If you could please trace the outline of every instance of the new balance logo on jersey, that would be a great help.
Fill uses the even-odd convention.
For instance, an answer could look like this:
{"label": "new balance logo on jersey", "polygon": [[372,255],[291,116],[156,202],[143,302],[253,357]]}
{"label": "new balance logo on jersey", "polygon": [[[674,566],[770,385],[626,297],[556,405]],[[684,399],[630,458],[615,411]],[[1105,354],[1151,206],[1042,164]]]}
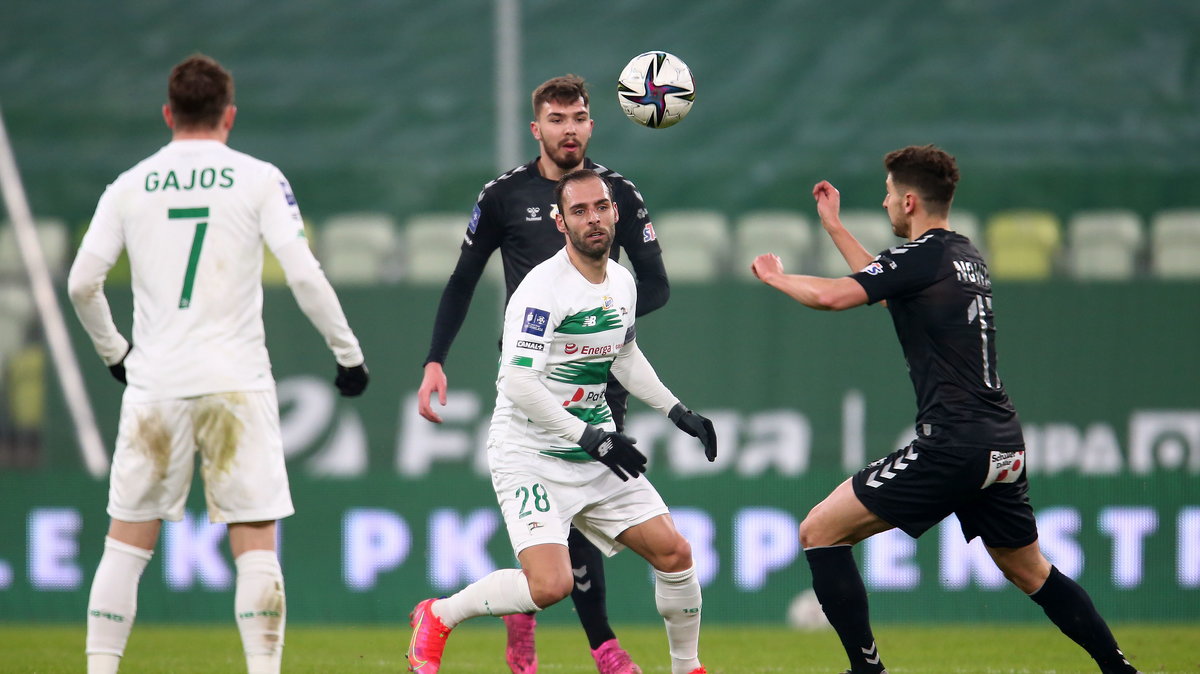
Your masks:
{"label": "new balance logo on jersey", "polygon": [[898,472],[907,469],[909,462],[917,459],[919,455],[914,446],[910,445],[902,456],[898,451],[890,464],[887,458],[882,459],[871,464],[872,466],[879,465],[867,478],[865,485],[871,488],[878,488],[884,484],[883,480],[889,480],[897,476]]}
{"label": "new balance logo on jersey", "polygon": [[539,215],[541,208],[539,207],[529,207],[525,209],[527,213],[526,221],[539,221],[543,218]]}

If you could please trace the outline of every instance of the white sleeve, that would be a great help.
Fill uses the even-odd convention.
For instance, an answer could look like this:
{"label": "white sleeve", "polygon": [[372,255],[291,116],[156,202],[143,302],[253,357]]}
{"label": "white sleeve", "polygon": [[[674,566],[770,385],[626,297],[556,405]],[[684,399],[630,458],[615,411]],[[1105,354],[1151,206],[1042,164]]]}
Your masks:
{"label": "white sleeve", "polygon": [[273,250],[285,274],[286,280],[301,309],[324,338],[327,345],[333,353],[338,364],[348,367],[361,364],[365,361],[358,340],[350,328],[334,289],[329,283],[304,239],[298,238]]}
{"label": "white sleeve", "polygon": [[573,442],[578,442],[589,424],[567,412],[540,380],[540,372],[531,368],[506,365],[501,365],[498,381],[498,390],[508,398],[535,424],[545,430]]}
{"label": "white sleeve", "polygon": [[106,365],[113,365],[121,361],[129,349],[129,343],[119,332],[112,318],[111,310],[103,291],[104,280],[112,264],[93,253],[80,249],[69,272],[67,284],[69,297],[79,319],[92,341],[98,353]]}
{"label": "white sleeve", "polygon": [[619,353],[614,362],[611,371],[618,381],[634,396],[665,415],[680,401],[660,380],[653,368],[634,340],[627,343]]}
{"label": "white sleeve", "polygon": [[118,205],[120,188],[109,185],[101,197],[80,245],[80,250],[88,252],[106,262],[105,273],[115,264],[125,246]]}

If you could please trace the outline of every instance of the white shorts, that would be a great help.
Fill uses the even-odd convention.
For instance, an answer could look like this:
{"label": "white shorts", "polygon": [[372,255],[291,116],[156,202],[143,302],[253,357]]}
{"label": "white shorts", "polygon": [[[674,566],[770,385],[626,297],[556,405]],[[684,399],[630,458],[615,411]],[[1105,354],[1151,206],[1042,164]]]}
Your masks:
{"label": "white shorts", "polygon": [[210,521],[231,523],[272,521],[294,514],[283,453],[277,399],[274,389],[259,391],[233,392],[141,403],[123,402],[110,478],[108,514],[115,519],[136,522],[159,519],[181,521],[193,476],[195,453],[199,452]]}
{"label": "white shorts", "polygon": [[569,529],[572,523],[608,557],[625,548],[615,538],[629,528],[670,511],[663,500],[645,475],[624,482],[600,462],[574,462],[516,449],[503,450],[494,446],[489,451],[492,481],[515,554],[531,546],[548,543],[566,545]]}

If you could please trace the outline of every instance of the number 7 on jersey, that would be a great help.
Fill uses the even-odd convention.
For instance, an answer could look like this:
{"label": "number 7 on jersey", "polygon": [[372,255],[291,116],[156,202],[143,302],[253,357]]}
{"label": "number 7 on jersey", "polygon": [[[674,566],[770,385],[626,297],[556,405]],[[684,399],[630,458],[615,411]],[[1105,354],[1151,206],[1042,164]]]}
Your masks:
{"label": "number 7 on jersey", "polygon": [[190,220],[203,218],[204,220],[196,223],[195,230],[183,283],[179,305],[179,309],[187,309],[190,305],[195,277],[207,227],[207,220],[210,210],[206,207],[192,208],[168,209],[168,220],[178,220],[183,219]]}

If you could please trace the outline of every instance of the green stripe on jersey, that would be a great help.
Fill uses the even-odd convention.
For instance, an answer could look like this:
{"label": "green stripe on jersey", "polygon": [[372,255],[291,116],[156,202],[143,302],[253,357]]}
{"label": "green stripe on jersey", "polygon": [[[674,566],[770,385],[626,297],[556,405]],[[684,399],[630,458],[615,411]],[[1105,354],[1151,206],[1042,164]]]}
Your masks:
{"label": "green stripe on jersey", "polygon": [[578,462],[596,461],[584,449],[577,447],[573,449],[567,449],[557,450],[559,449],[543,450],[539,452],[545,455],[569,461]]}
{"label": "green stripe on jersey", "polygon": [[599,425],[612,419],[611,410],[605,402],[592,408],[566,408],[566,411],[587,423],[591,425]]}
{"label": "green stripe on jersey", "polygon": [[533,361],[531,357],[523,356],[513,356],[508,363],[510,365],[522,367],[533,367]]}
{"label": "green stripe on jersey", "polygon": [[209,209],[206,207],[200,207],[198,208],[188,208],[168,209],[168,219],[181,219],[209,217]]}
{"label": "green stripe on jersey", "polygon": [[554,331],[564,334],[588,334],[597,333],[623,327],[618,312],[614,309],[606,309],[598,307],[593,310],[582,312],[566,317],[557,327]]}
{"label": "green stripe on jersey", "polygon": [[573,362],[563,363],[547,374],[547,379],[580,386],[602,384],[607,382],[613,360],[587,362],[585,363]]}

